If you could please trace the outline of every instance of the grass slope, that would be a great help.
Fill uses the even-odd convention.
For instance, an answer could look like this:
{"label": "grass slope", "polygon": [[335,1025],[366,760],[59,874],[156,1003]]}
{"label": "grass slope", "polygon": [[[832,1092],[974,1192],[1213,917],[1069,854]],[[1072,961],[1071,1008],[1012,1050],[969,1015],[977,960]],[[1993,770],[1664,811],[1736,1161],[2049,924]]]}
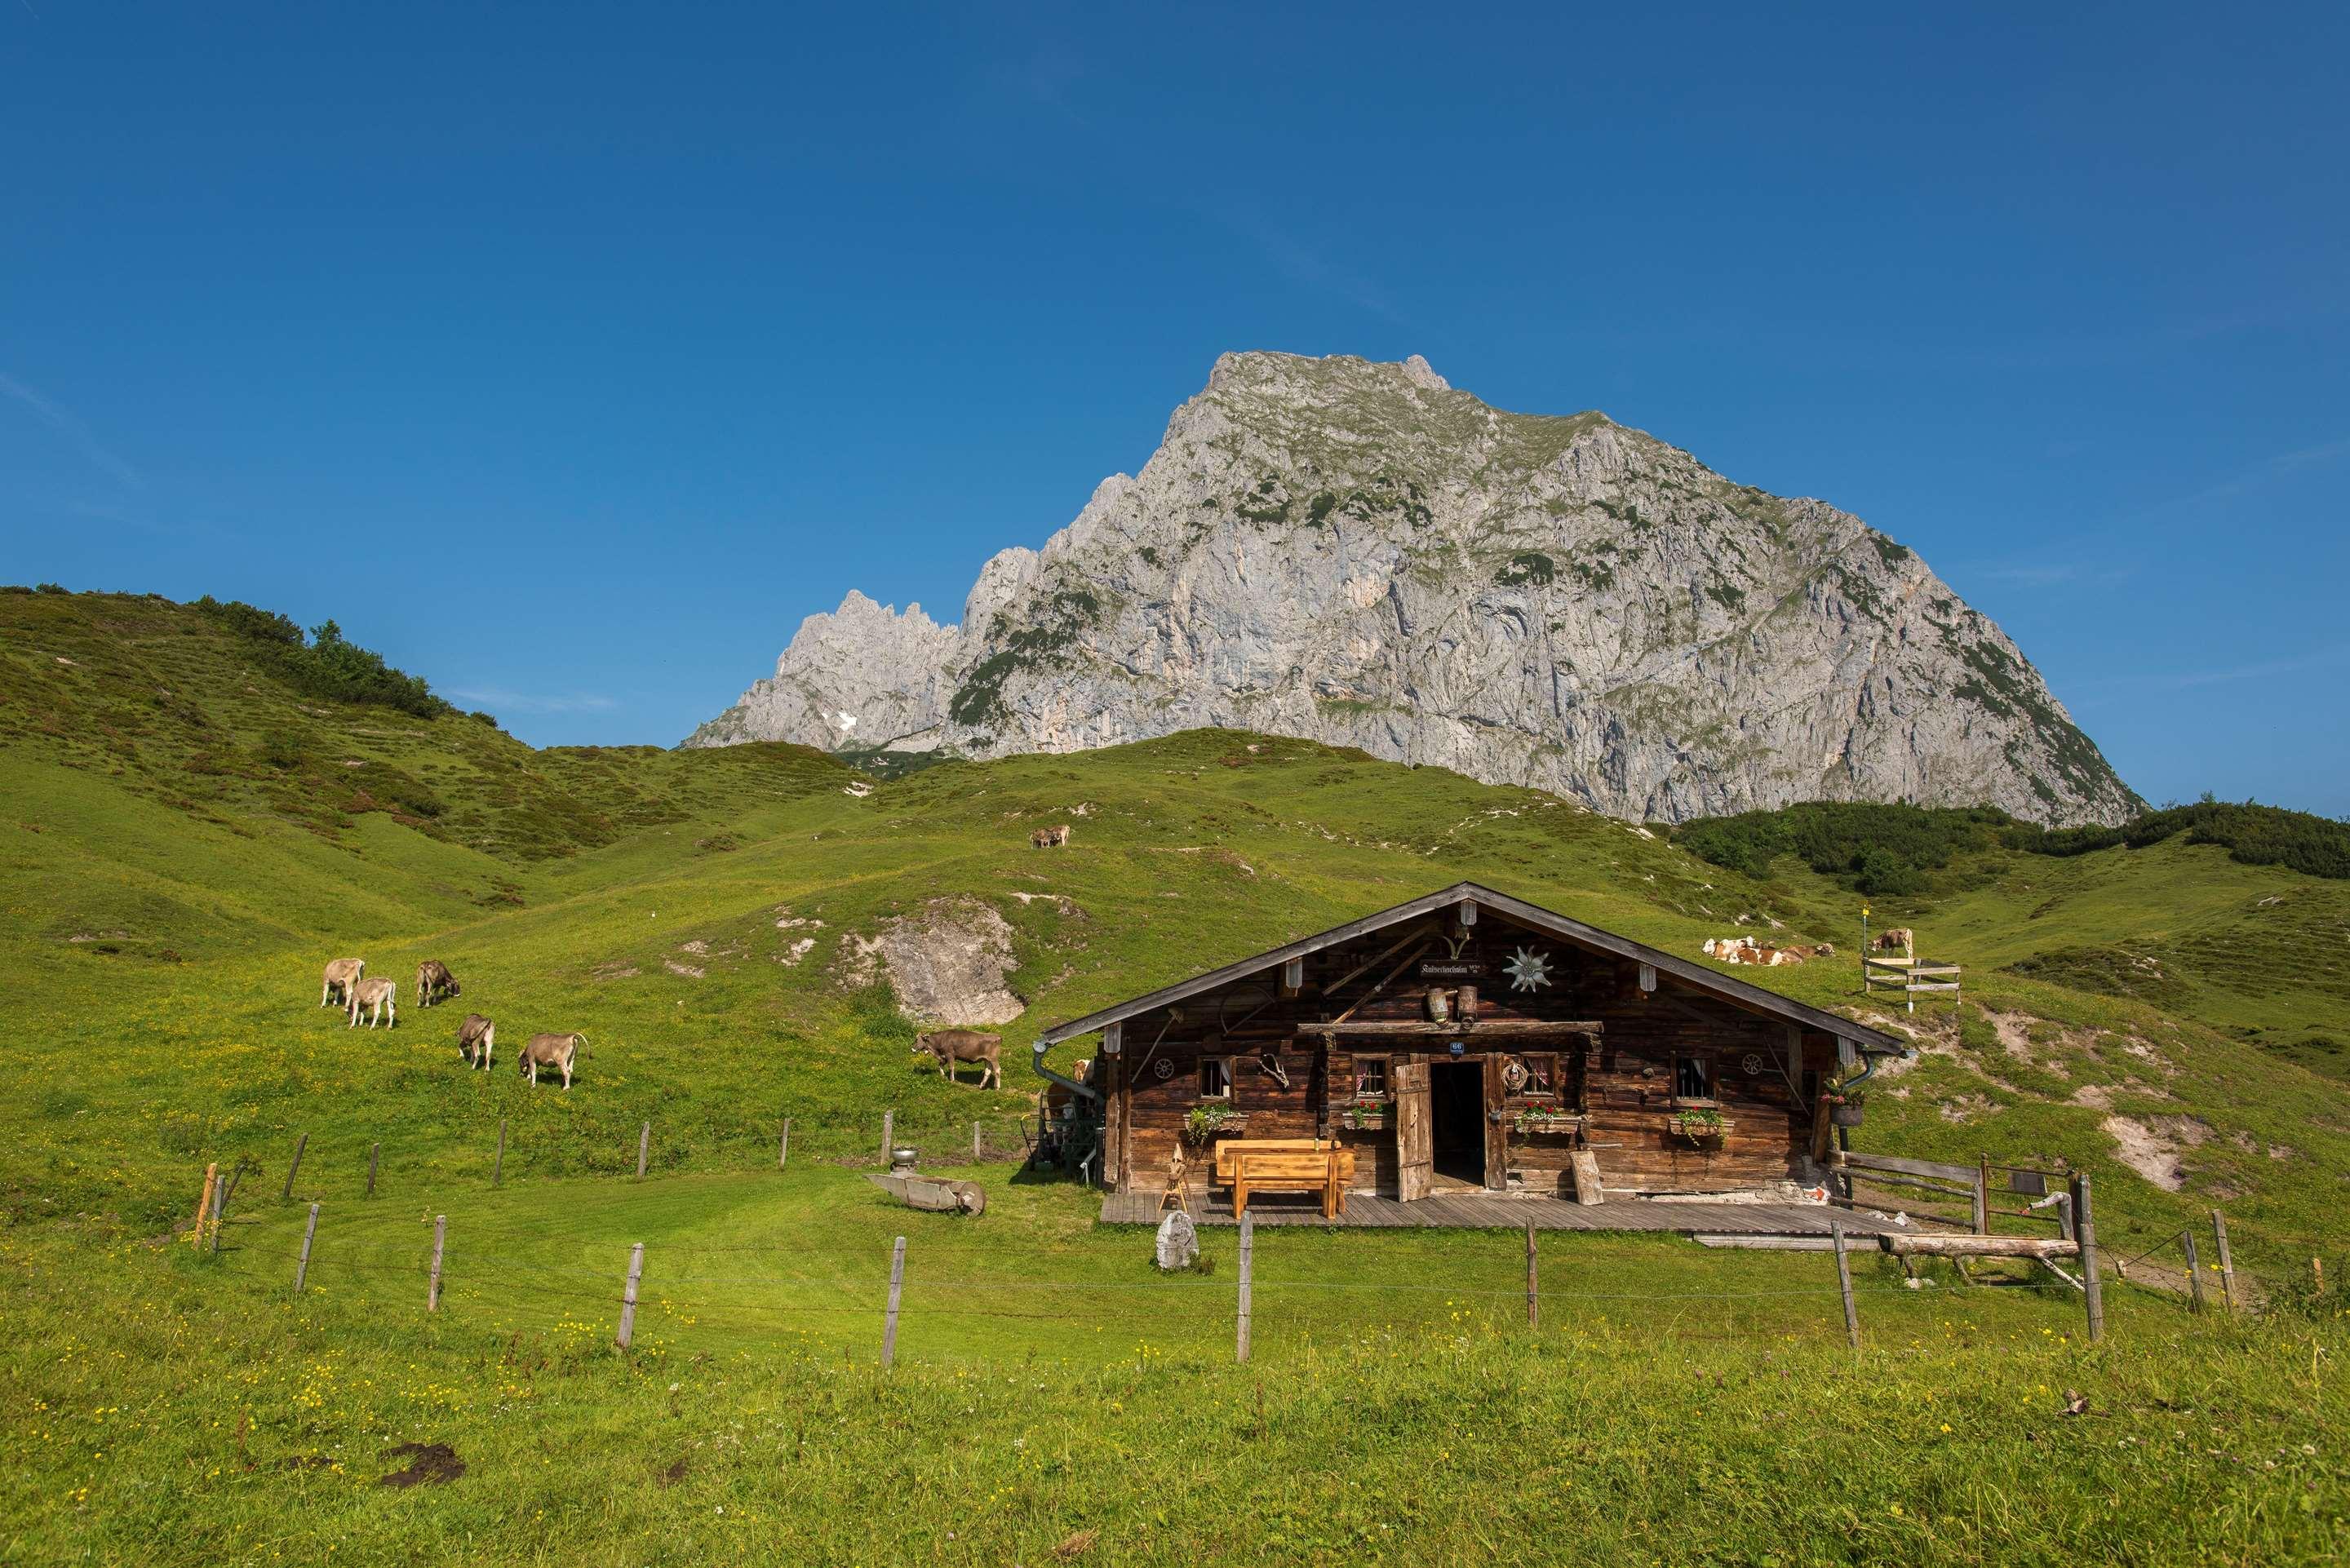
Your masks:
{"label": "grass slope", "polygon": [[[1030,1562],[1082,1528],[1139,1562],[1241,1553],[1439,1562],[1582,1539],[1664,1561],[2113,1551],[2147,1531],[2219,1555],[2318,1558],[2341,1542],[2341,1469],[2321,1440],[2337,1411],[2336,1325],[2226,1334],[2117,1292],[2116,1345],[2082,1358],[2074,1299],[2034,1290],[1905,1293],[1865,1268],[1873,1351],[1846,1366],[1819,1258],[1708,1254],[1681,1242],[1575,1238],[1550,1245],[1544,1334],[1504,1335],[1522,1261],[1492,1236],[1283,1234],[1265,1246],[1261,1373],[1228,1372],[1231,1239],[1211,1238],[1218,1274],[1157,1280],[1132,1234],[1096,1233],[1084,1194],[983,1170],[996,1207],[975,1223],[889,1210],[844,1166],[871,1159],[882,1107],[939,1164],[981,1117],[999,1155],[1027,1100],[1019,1055],[1042,1024],[1468,876],[1686,954],[1741,918],[1848,941],[1854,897],[1800,867],[1734,874],[1551,797],[1292,742],[1208,731],[1081,756],[944,763],[881,784],[800,749],[531,751],[474,718],[336,705],[286,688],[213,619],[151,598],[0,595],[0,1007],[6,1313],[21,1328],[0,1358],[12,1556],[182,1557],[721,1555]],[[2052,952],[2163,945],[2324,909],[2334,885],[2173,842],[1996,867],[1908,911],[1970,973],[1968,1008],[1921,1016],[1924,1055],[1874,1098],[1861,1147],[1947,1158],[2069,1156],[2097,1177],[2108,1242],[2150,1242],[2224,1201],[2244,1267],[2280,1289],[2345,1233],[2335,1196],[2350,1168],[2340,1088],[2243,1033],[2304,1023],[2340,975],[2319,965],[2293,997],[2213,958],[2165,969],[2180,989],[2136,997],[2022,971]],[[887,988],[853,984],[848,940],[940,899],[985,902],[1011,924],[1025,1017],[1007,1029],[1008,1092],[951,1088],[915,1064]],[[320,964],[350,952],[403,984],[424,956],[447,961],[467,986],[456,1012],[404,1009],[395,1032],[354,1032],[314,1003]],[[506,1050],[536,1029],[585,1029],[594,1052],[570,1093],[463,1070],[451,1041],[465,1007],[496,1015]],[[2106,1127],[2112,1116],[2190,1118],[2206,1130],[2177,1192],[2141,1179]],[[914,1240],[903,1373],[889,1385],[866,1375],[885,1233]],[[452,1440],[477,1470],[431,1509],[371,1485],[383,1445]],[[220,1260],[177,1244],[205,1160],[256,1160]],[[644,1339],[629,1359],[607,1353],[619,1258],[649,1242]],[[452,1312],[422,1319],[419,1253],[432,1213],[452,1216]],[[1861,1012],[1852,961],[1747,975]],[[312,1296],[284,1298],[304,1196],[327,1205]],[[2087,1386],[2106,1427],[2055,1416],[2066,1383]],[[1075,821],[1072,848],[1035,854],[1028,829]],[[277,1198],[295,1134],[309,1136],[294,1203]],[[649,1119],[656,1181],[626,1182]],[[794,1118],[794,1170],[772,1172],[782,1116]],[[1173,1466],[1175,1486],[1101,1486]],[[504,1187],[487,1182],[502,1124]],[[381,1195],[360,1196],[378,1144]]]}

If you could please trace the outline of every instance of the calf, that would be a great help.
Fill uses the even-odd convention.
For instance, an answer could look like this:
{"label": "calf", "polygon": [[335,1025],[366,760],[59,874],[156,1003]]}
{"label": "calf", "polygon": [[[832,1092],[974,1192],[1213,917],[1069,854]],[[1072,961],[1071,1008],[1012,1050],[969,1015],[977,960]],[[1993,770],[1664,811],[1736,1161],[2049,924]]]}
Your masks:
{"label": "calf", "polygon": [[426,960],[419,965],[416,980],[416,991],[419,1005],[430,1007],[438,1000],[461,994],[461,988],[445,964],[436,960]]}
{"label": "calf", "polygon": [[1060,825],[1039,828],[1033,831],[1031,836],[1032,847],[1042,849],[1066,846],[1072,837],[1073,830],[1069,825]]}
{"label": "calf", "polygon": [[492,1020],[477,1013],[469,1013],[459,1027],[458,1041],[461,1054],[469,1065],[486,1071],[490,1067],[494,1044],[494,1025]]}
{"label": "calf", "polygon": [[395,982],[386,979],[360,979],[351,990],[348,1006],[348,1026],[356,1028],[362,1011],[370,1013],[370,1029],[380,1023],[396,1028]]}
{"label": "calf", "polygon": [[366,961],[359,959],[339,959],[328,962],[325,967],[320,1006],[328,1006],[338,1002],[348,1004],[349,990],[362,976]]}
{"label": "calf", "polygon": [[959,1028],[918,1033],[913,1049],[918,1053],[927,1051],[936,1061],[942,1076],[954,1079],[954,1068],[958,1064],[976,1062],[983,1065],[978,1086],[987,1088],[992,1078],[996,1087],[1001,1088],[1000,1035]]}
{"label": "calf", "polygon": [[585,1034],[572,1033],[541,1033],[534,1035],[522,1049],[517,1068],[535,1086],[540,1066],[562,1074],[564,1088],[567,1092],[571,1084],[576,1059],[585,1054]]}

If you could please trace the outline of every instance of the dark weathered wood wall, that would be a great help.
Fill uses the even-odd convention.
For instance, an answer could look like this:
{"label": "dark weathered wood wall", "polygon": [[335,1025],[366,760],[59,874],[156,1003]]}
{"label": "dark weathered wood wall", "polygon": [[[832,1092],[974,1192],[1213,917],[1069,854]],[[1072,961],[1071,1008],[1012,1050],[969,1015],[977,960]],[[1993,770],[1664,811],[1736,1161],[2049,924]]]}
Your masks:
{"label": "dark weathered wood wall", "polygon": [[[1346,1023],[1401,1024],[1428,1020],[1428,989],[1457,990],[1461,978],[1420,979],[1412,945],[1364,969],[1414,928],[1389,928],[1309,956],[1299,994],[1282,997],[1274,971],[1126,1023],[1121,1059],[1110,1078],[1108,1176],[1120,1185],[1160,1186],[1200,1092],[1201,1058],[1216,1054],[1231,1060],[1232,1108],[1246,1116],[1245,1137],[1332,1136],[1358,1149],[1357,1188],[1392,1193],[1396,1183],[1394,1132],[1341,1128],[1360,1058],[1450,1060],[1449,1042],[1461,1041],[1469,1058],[1490,1058],[1488,1103],[1513,1116],[1534,1097],[1501,1092],[1502,1062],[1531,1052],[1558,1056],[1556,1096],[1587,1115],[1584,1137],[1610,1191],[1722,1191],[1807,1175],[1813,1116],[1804,1072],[1821,1073],[1835,1060],[1828,1035],[1796,1036],[1786,1025],[1661,975],[1653,994],[1638,990],[1637,965],[1513,926],[1487,910],[1465,934],[1441,916],[1423,922],[1430,957],[1480,965],[1478,1024],[1440,1033],[1321,1037],[1315,1027],[1350,1012]],[[1521,1135],[1506,1125],[1493,1129],[1490,1146],[1499,1164],[1534,1190],[1560,1190],[1575,1137],[1569,1134]],[[1731,1126],[1720,1141],[1699,1144],[1672,1132],[1675,1058],[1691,1054],[1706,1059],[1714,1105]],[[1520,947],[1549,957],[1553,984],[1514,991],[1503,967]],[[1600,1033],[1529,1034],[1479,1025],[1596,1022]],[[1286,1068],[1286,1086],[1263,1064],[1268,1055]],[[1365,995],[1401,965],[1401,973],[1376,995]],[[1327,988],[1361,970],[1334,995]]]}

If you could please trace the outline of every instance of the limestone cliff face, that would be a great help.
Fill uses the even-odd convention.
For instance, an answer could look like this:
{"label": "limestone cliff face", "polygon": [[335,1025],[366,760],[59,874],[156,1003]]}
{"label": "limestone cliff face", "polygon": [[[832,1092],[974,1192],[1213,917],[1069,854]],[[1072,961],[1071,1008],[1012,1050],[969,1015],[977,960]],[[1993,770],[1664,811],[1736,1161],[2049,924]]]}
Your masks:
{"label": "limestone cliff face", "polygon": [[1724,480],[1680,451],[1595,413],[1556,417],[1504,414],[1449,386],[1417,357],[1402,365],[1254,353],[1224,356],[1138,477],[1113,476],[1042,550],[1009,549],[988,563],[953,628],[850,595],[837,613],[809,617],[769,678],[686,743],[786,739],[837,749],[886,745],[976,755],[1088,748],[1216,724],[1294,735],[1565,794],[1626,818],[1673,821],[1819,798],[1993,805],[2054,824],[2121,819],[2136,801],[2011,641],[1900,545],[1820,501],[1783,499]]}

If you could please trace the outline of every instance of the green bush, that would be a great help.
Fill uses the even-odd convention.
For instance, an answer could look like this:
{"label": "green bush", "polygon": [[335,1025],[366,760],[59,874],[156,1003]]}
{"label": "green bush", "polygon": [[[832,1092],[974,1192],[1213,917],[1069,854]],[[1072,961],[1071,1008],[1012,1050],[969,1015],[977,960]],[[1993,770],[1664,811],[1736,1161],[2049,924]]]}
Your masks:
{"label": "green bush", "polygon": [[2019,824],[2006,837],[2012,847],[2045,855],[2073,856],[2116,846],[2146,847],[2186,832],[2190,844],[2212,844],[2227,848],[2232,860],[2250,865],[2279,865],[2308,875],[2350,880],[2350,824],[2306,813],[2252,803],[2221,803],[2208,795],[2195,805],[2166,806],[2117,827],[2095,826],[2051,831]]}
{"label": "green bush", "polygon": [[299,627],[287,617],[236,601],[222,602],[205,595],[192,606],[248,641],[262,664],[299,691],[315,698],[357,704],[389,707],[431,720],[457,712],[453,706],[432,693],[427,681],[390,666],[380,654],[347,640],[332,618],[312,629],[307,641]]}

